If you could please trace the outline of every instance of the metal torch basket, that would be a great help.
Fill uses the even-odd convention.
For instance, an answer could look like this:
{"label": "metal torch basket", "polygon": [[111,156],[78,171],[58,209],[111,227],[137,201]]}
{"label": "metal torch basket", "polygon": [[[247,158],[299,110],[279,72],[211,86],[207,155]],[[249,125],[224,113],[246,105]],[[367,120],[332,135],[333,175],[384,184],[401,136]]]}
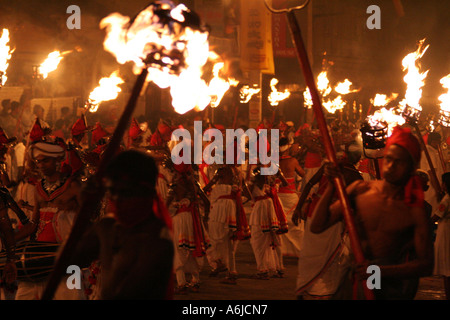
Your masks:
{"label": "metal torch basket", "polygon": [[450,127],[450,111],[442,110],[440,110],[440,114],[439,118],[438,123],[444,127],[446,127],[446,128]]}
{"label": "metal torch basket", "polygon": [[363,148],[365,156],[372,159],[374,158],[366,154],[366,149],[372,150],[376,150],[383,149],[386,144],[387,132],[388,128],[384,123],[380,123],[380,127],[374,127],[369,124],[370,123],[364,122],[360,129],[362,136]]}
{"label": "metal torch basket", "polygon": [[407,122],[412,123],[418,123],[416,122],[420,119],[421,113],[422,111],[416,108],[406,105],[402,113],[403,118],[404,117]]}

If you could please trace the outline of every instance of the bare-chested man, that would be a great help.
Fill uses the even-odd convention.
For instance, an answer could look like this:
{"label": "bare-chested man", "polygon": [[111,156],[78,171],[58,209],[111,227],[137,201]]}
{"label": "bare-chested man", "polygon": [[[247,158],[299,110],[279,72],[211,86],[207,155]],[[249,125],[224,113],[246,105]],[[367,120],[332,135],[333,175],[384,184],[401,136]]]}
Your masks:
{"label": "bare-chested man", "polygon": [[79,265],[87,265],[96,260],[100,262],[99,300],[114,300],[171,299],[173,292],[173,273],[174,247],[170,232],[172,223],[166,208],[156,191],[155,187],[158,171],[154,160],[149,154],[134,150],[128,150],[118,154],[108,165],[105,172],[104,186],[106,190],[106,196],[111,205],[111,211],[90,227],[79,241],[77,249],[72,257],[72,263]]}
{"label": "bare-chested man", "polygon": [[[36,164],[37,168],[43,178],[36,184],[35,193],[35,203],[32,215],[31,224],[24,225],[16,234],[16,241],[20,241],[30,236],[39,242],[61,243],[66,240],[70,233],[72,225],[80,205],[80,184],[77,180],[73,180],[68,174],[64,174],[60,171],[61,163],[64,159],[65,155],[65,150],[60,144],[44,141],[40,141],[30,145],[30,157]],[[20,281],[16,299],[18,300],[39,299],[43,290],[45,289],[45,281],[34,282]],[[66,291],[63,286],[59,294],[55,294],[55,299],[78,299],[78,293],[71,291]]]}
{"label": "bare-chested man", "polygon": [[283,137],[280,140],[279,174],[283,175],[282,183],[279,188],[278,195],[288,222],[288,232],[283,234],[281,237],[281,249],[284,255],[294,256],[298,257],[300,251],[303,235],[303,225],[294,225],[292,222],[292,216],[298,203],[299,197],[296,191],[295,179],[297,175],[302,177],[306,174],[295,157],[290,156],[290,147],[288,139]]}
{"label": "bare-chested man", "polygon": [[[368,264],[380,266],[381,273],[381,289],[375,289],[374,293],[377,299],[413,299],[419,277],[430,275],[433,264],[433,250],[430,229],[429,218],[425,212],[423,205],[423,191],[418,178],[414,173],[420,160],[420,145],[409,129],[396,127],[392,135],[388,140],[386,145],[383,169],[383,180],[367,181],[356,181],[346,189],[354,209],[356,227],[358,231],[364,256]],[[311,226],[311,232],[320,233],[343,219],[340,200],[330,206],[334,190],[334,184],[330,183],[326,191],[319,201],[313,215]],[[369,276],[366,272],[367,265],[357,267],[357,275],[361,278]],[[405,249],[413,243],[413,255],[405,260]],[[331,176],[337,174],[336,169],[330,165],[325,168],[327,174]],[[346,295],[338,298],[348,298]]]}

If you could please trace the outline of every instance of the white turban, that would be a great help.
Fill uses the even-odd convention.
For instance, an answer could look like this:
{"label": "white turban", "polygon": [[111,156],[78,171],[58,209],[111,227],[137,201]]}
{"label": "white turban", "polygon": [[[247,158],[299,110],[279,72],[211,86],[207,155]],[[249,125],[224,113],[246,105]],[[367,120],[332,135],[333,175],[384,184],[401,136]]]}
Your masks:
{"label": "white turban", "polygon": [[38,142],[34,144],[33,144],[30,149],[30,155],[33,160],[40,155],[44,155],[46,157],[60,158],[64,158],[65,156],[65,149],[59,145],[46,142]]}

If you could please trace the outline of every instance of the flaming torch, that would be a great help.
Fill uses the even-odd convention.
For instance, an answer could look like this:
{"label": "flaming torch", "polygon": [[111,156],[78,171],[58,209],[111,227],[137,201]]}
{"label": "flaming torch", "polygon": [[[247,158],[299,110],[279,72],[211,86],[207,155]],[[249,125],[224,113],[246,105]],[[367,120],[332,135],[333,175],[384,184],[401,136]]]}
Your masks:
{"label": "flaming torch", "polygon": [[419,45],[417,50],[405,56],[402,61],[403,71],[407,71],[407,73],[403,79],[407,86],[407,87],[404,99],[399,103],[403,109],[403,115],[411,121],[418,122],[422,109],[420,105],[420,101],[422,94],[422,87],[423,87],[425,78],[427,77],[428,71],[421,73],[417,62],[425,53],[429,46],[429,45],[423,47],[425,39],[419,41]]}
{"label": "flaming torch", "polygon": [[450,74],[440,79],[440,82],[443,88],[447,90],[447,93],[445,93],[439,96],[440,106],[440,114],[439,123],[443,126],[449,129],[450,125],[450,89]]}
{"label": "flaming torch", "polygon": [[129,124],[138,99],[146,80],[154,81],[157,85],[161,84],[170,85],[172,92],[175,85],[183,85],[188,78],[186,72],[198,73],[192,71],[192,67],[198,67],[206,62],[208,57],[208,33],[201,27],[199,17],[182,4],[175,6],[169,1],[151,3],[132,20],[117,13],[112,14],[101,21],[100,26],[106,28],[107,35],[104,44],[105,49],[113,54],[121,65],[129,61],[133,63],[133,70],[138,76],[130,96],[113,134],[106,148],[96,173],[89,182],[93,184],[92,192],[86,194],[86,199],[82,204],[69,236],[55,265],[54,270],[48,280],[47,286],[41,299],[47,300],[52,298],[54,293],[76,247],[78,240],[86,229],[91,217],[97,211],[105,192],[101,187],[106,164],[112,159],[119,147],[126,129]]}
{"label": "flaming torch", "polygon": [[[448,128],[450,127],[450,118],[449,120],[450,112],[450,74],[440,79],[440,82],[443,88],[447,90],[447,92],[439,96],[440,104],[440,116],[438,122],[438,123],[442,125],[443,127]],[[439,145],[439,151],[442,164],[445,172],[447,168],[447,167],[443,157],[441,145]]]}
{"label": "flaming torch", "polygon": [[[379,152],[373,150],[380,150],[385,147],[386,139],[392,134],[393,128],[398,125],[402,125],[405,123],[405,119],[401,115],[396,113],[394,109],[387,109],[383,107],[382,109],[378,110],[372,115],[368,116],[360,129],[362,135],[363,145],[363,150],[366,158],[371,159],[374,165],[377,179],[381,179],[381,177],[378,160],[383,157]],[[368,155],[367,150],[371,150]]]}
{"label": "flaming torch", "polygon": [[56,70],[59,64],[66,54],[73,52],[71,51],[73,50],[66,51],[61,53],[61,52],[56,50],[48,54],[47,58],[40,64],[37,71],[40,76],[44,79],[48,78],[48,74]]}
{"label": "flaming torch", "polygon": [[114,71],[109,77],[104,77],[99,80],[99,85],[91,92],[85,106],[89,109],[89,112],[96,112],[101,102],[113,100],[117,98],[118,94],[122,91],[119,85],[125,82],[124,80],[118,76],[118,71]]}
{"label": "flaming torch", "polygon": [[14,51],[14,49],[10,49],[10,47],[8,44],[10,40],[9,35],[9,30],[5,28],[4,28],[2,32],[2,35],[0,39],[0,88],[5,84],[7,80],[7,76],[6,72],[9,65],[9,61],[11,58]]}
{"label": "flaming torch", "polygon": [[[297,55],[306,83],[310,90],[311,96],[313,102],[312,106],[316,117],[316,121],[323,139],[326,154],[329,161],[335,165],[338,166],[336,155],[329,131],[328,130],[319,93],[316,86],[314,77],[303,40],[300,27],[295,14],[296,10],[304,9],[310,0],[306,0],[302,5],[292,8],[276,10],[270,7],[266,0],[265,1],[266,7],[273,13],[286,13],[287,19],[293,42]],[[344,221],[348,230],[351,246],[355,259],[359,263],[364,263],[365,259],[356,229],[353,216],[351,212],[350,202],[347,194],[342,176],[337,176],[333,181],[336,187],[338,197],[340,198],[343,213]],[[362,281],[365,297],[369,300],[374,300],[374,293]]]}
{"label": "flaming torch", "polygon": [[[275,107],[279,105],[279,102],[284,100],[288,98],[291,94],[288,89],[285,89],[285,91],[281,92],[277,90],[276,86],[279,82],[277,78],[272,78],[270,82],[271,91],[268,97],[269,103],[270,101],[271,106]],[[272,124],[274,121],[277,108],[274,108],[272,115]]]}
{"label": "flaming torch", "polygon": [[403,71],[407,70],[407,74],[403,78],[407,86],[405,97],[400,103],[403,114],[409,124],[414,127],[417,136],[426,157],[430,170],[430,180],[438,195],[442,195],[442,190],[431,158],[419,128],[418,123],[422,109],[420,105],[420,101],[422,94],[422,88],[424,84],[424,81],[429,71],[421,72],[417,62],[425,53],[429,46],[430,45],[424,46],[425,39],[419,41],[417,51],[407,54],[402,61]]}

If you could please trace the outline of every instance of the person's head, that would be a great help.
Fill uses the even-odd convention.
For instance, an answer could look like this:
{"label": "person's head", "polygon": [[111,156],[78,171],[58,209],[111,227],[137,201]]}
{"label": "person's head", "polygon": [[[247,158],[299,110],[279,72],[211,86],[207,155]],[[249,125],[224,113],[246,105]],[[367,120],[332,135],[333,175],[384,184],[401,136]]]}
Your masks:
{"label": "person's head", "polygon": [[9,113],[11,106],[11,100],[9,99],[3,99],[1,105],[2,103],[2,113],[4,114]]}
{"label": "person's head", "polygon": [[445,190],[448,194],[450,191],[450,172],[447,172],[442,175],[442,182],[445,188]]}
{"label": "person's head", "polygon": [[65,157],[65,150],[61,145],[42,141],[40,141],[31,145],[30,150],[30,156],[36,165],[37,170],[45,177],[50,177],[54,175],[59,172],[61,163]]}
{"label": "person's head", "polygon": [[70,114],[70,108],[66,106],[63,106],[61,109],[61,117],[68,117]]}
{"label": "person's head", "polygon": [[104,185],[113,206],[115,215],[118,221],[123,224],[128,226],[133,225],[147,218],[153,214],[151,204],[156,196],[156,191],[155,187],[158,174],[158,169],[155,161],[149,154],[135,150],[126,150],[116,155],[107,166],[105,172]]}
{"label": "person's head", "polygon": [[280,154],[288,152],[289,150],[290,145],[289,144],[289,139],[286,137],[281,137],[279,141],[279,148]]}
{"label": "person's head", "polygon": [[430,145],[436,149],[438,149],[439,145],[441,142],[441,136],[439,133],[435,132],[431,132],[428,136],[427,140],[427,144]]}
{"label": "person's head", "polygon": [[37,104],[35,106],[34,104],[33,110],[33,114],[40,119],[43,119],[44,117],[44,111],[45,111],[43,107],[41,105]]}
{"label": "person's head", "polygon": [[11,104],[11,115],[17,115],[20,110],[20,103],[17,101],[12,101]]}
{"label": "person's head", "polygon": [[405,185],[420,163],[421,151],[420,145],[416,137],[412,134],[410,129],[398,127],[395,127],[392,134],[387,140],[385,150],[383,166],[383,178],[388,182],[395,185]]}

